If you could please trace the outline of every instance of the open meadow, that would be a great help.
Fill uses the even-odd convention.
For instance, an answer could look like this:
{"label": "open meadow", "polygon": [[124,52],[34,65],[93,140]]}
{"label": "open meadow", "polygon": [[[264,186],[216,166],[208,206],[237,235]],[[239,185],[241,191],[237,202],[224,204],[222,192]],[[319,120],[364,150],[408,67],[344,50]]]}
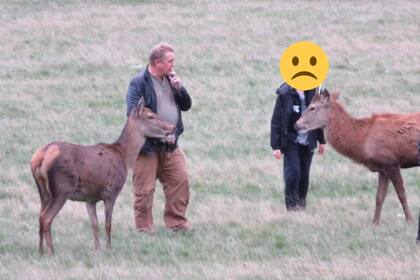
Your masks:
{"label": "open meadow", "polygon": [[[407,224],[394,189],[391,185],[383,207],[380,227],[372,226],[378,175],[338,154],[328,145],[326,155],[314,157],[306,212],[290,213],[285,211],[282,163],[273,158],[269,142],[271,116],[276,96],[273,92],[282,82],[278,69],[278,59],[285,48],[296,41],[309,40],[319,44],[329,56],[330,70],[324,87],[342,92],[340,99],[352,116],[361,117],[377,112],[420,112],[420,3],[416,1],[189,1],[147,1],[123,0],[81,1],[3,0],[0,6],[0,279],[391,279],[420,279],[420,246],[416,246],[417,224]],[[150,48],[161,41],[168,42],[175,48],[177,72],[192,97],[192,109],[182,114],[185,128],[179,144],[186,153],[191,186],[191,197],[188,215],[195,231],[176,234],[168,231],[163,224],[163,193],[160,185],[156,187],[154,213],[157,234],[153,236],[137,233],[133,224],[131,172],[113,210],[113,251],[105,250],[103,203],[97,203],[102,250],[96,253],[85,203],[68,201],[53,223],[53,236],[56,253],[55,257],[40,257],[38,253],[38,223],[40,200],[29,166],[31,156],[39,146],[57,140],[89,145],[101,142],[111,143],[118,138],[126,118],[125,96],[129,82],[141,66],[146,66]],[[420,205],[420,167],[403,171],[409,205],[417,221]]]}

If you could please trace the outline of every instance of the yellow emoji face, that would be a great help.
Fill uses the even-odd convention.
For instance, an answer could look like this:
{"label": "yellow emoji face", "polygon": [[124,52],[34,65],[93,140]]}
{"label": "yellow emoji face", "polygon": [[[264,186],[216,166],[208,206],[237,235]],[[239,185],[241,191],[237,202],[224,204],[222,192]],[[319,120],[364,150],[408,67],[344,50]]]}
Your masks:
{"label": "yellow emoji face", "polygon": [[295,88],[301,90],[309,90],[317,87],[326,79],[329,68],[329,64],[327,56],[320,46],[308,41],[301,41],[303,42],[298,42],[291,45],[285,50],[279,62],[279,68],[283,79],[286,83]]}

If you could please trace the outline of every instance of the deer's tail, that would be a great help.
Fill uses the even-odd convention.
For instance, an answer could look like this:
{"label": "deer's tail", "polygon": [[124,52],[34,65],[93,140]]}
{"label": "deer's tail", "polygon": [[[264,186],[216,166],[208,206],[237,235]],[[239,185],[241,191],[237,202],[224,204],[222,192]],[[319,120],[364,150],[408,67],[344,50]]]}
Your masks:
{"label": "deer's tail", "polygon": [[45,163],[45,158],[47,151],[49,145],[45,145],[36,151],[32,157],[31,162],[31,171],[34,179],[37,186],[41,201],[41,207],[39,221],[39,251],[40,255],[44,255],[43,241],[44,243],[44,229],[43,225],[44,215],[49,205],[52,200],[52,196],[50,186],[48,175],[48,169],[46,161]]}
{"label": "deer's tail", "polygon": [[52,197],[49,181],[48,175],[48,171],[44,163],[45,154],[48,146],[43,146],[35,152],[32,158],[31,163],[31,168],[32,174],[38,189],[41,201],[41,212],[46,208]]}

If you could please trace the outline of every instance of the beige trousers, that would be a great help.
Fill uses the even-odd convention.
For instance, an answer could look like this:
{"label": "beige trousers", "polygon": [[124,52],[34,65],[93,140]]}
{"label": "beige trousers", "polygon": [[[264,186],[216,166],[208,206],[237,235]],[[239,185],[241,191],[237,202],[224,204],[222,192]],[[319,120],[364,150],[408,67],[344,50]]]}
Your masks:
{"label": "beige trousers", "polygon": [[185,156],[180,148],[176,148],[173,152],[158,152],[146,155],[140,154],[135,162],[133,170],[134,215],[135,225],[138,230],[150,230],[153,226],[153,217],[152,213],[154,192],[157,178],[162,184],[165,197],[165,203],[164,220],[166,227],[173,229],[182,228],[182,226],[187,224],[186,212],[189,201],[189,184],[186,166]]}

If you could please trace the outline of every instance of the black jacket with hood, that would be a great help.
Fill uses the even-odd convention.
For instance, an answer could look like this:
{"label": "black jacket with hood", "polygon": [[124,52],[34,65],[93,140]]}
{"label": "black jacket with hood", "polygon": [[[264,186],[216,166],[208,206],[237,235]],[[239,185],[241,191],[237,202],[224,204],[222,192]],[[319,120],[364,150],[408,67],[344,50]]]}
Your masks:
{"label": "black jacket with hood", "polygon": [[[284,82],[276,91],[277,98],[272,117],[271,124],[271,147],[275,150],[280,149],[283,153],[290,142],[294,143],[298,135],[298,134],[294,127],[295,124],[302,114],[302,107],[299,95],[296,90]],[[309,149],[314,150],[317,146],[317,141],[321,144],[326,144],[322,128],[308,132]],[[304,92],[305,97],[305,101],[308,107],[317,90],[313,89]]]}

